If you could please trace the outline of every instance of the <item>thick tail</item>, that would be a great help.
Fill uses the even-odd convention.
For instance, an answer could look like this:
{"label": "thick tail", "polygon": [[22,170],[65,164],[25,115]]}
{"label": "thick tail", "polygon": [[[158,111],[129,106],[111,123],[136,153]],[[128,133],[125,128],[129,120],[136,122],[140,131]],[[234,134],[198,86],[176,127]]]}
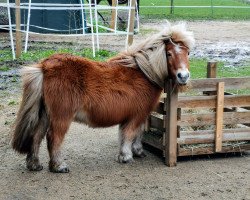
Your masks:
{"label": "thick tail", "polygon": [[35,141],[44,136],[48,127],[48,118],[42,96],[43,82],[43,75],[41,67],[25,67],[21,71],[23,79],[23,96],[20,108],[17,117],[15,125],[13,138],[12,141],[12,145],[13,149],[20,153],[27,153],[31,152],[32,147]]}

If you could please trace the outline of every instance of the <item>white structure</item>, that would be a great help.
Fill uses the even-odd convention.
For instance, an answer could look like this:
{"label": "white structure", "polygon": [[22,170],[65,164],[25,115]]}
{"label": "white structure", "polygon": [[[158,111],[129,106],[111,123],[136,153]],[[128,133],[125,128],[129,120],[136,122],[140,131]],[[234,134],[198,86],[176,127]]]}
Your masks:
{"label": "white structure", "polygon": [[[127,47],[129,35],[130,36],[134,34],[134,30],[129,28],[132,21],[134,25],[134,18],[137,17],[137,27],[139,27],[139,17],[137,12],[136,16],[131,15],[131,12],[134,11],[137,5],[135,0],[129,0],[128,6],[118,6],[118,0],[115,0],[117,6],[109,6],[101,5],[91,6],[91,1],[86,4],[81,3],[79,4],[66,4],[36,3],[32,3],[32,0],[27,3],[20,3],[20,7],[15,4],[16,3],[11,3],[7,0],[7,4],[1,4],[1,6],[7,7],[8,11],[9,25],[0,25],[0,28],[9,30],[13,59],[15,59],[15,49],[13,35],[13,30],[20,31],[25,33],[25,47],[24,49],[27,53],[28,46],[29,34],[41,34],[43,33],[31,32],[29,27],[32,26],[42,29],[48,29],[44,27],[38,27],[30,24],[30,20],[33,16],[31,14],[31,10],[80,10],[82,19],[81,18],[83,30],[81,34],[60,34],[60,36],[70,37],[79,36],[83,36],[87,34],[91,34],[92,42],[93,56],[95,56],[96,49],[99,50],[99,36],[104,35],[127,35],[127,39],[124,45]],[[27,20],[27,24],[21,24],[21,27],[24,27],[24,30],[17,30],[17,23],[12,25],[11,13],[10,9],[27,9],[28,11]],[[115,11],[115,19],[114,21],[115,25],[113,30],[109,27],[103,26],[99,24],[98,13],[101,10],[110,10]],[[119,10],[128,10],[128,18],[126,31],[117,30],[117,14]],[[85,33],[85,22],[87,21],[87,26],[91,28],[91,33]],[[108,31],[106,32],[99,33],[99,27]],[[85,17],[86,14],[88,14],[88,22]],[[55,31],[61,31],[54,29],[49,29]],[[55,34],[45,34],[48,35],[57,35]],[[93,30],[95,26],[95,31]],[[130,6],[134,5],[136,6]]]}

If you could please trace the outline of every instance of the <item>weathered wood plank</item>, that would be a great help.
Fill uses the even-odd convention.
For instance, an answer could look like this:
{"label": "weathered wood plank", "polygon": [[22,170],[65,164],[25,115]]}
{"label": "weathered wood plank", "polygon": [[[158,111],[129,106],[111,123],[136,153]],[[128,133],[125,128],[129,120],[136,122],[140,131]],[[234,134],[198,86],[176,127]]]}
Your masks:
{"label": "weathered wood plank", "polygon": [[165,100],[167,116],[166,121],[165,141],[165,160],[167,165],[171,167],[176,166],[177,158],[177,112],[178,92],[176,88],[177,87],[173,87],[173,82],[172,80],[168,80],[166,85],[165,87],[165,91],[167,91],[167,97]]}
{"label": "weathered wood plank", "polygon": [[211,125],[215,125],[215,113],[211,113],[207,114],[183,114],[181,118],[182,119],[178,121],[177,124],[182,127],[189,126],[198,126]]}
{"label": "weathered wood plank", "polygon": [[148,132],[150,129],[151,124],[150,120],[150,116],[148,116],[145,122],[144,129],[144,131]]}
{"label": "weathered wood plank", "polygon": [[196,79],[190,80],[190,89],[201,91],[216,91],[217,89],[217,84],[220,82],[224,82],[225,84],[225,89],[250,89],[250,77],[238,77],[236,78],[222,78]]}
{"label": "weathered wood plank", "polygon": [[164,125],[164,121],[163,118],[158,117],[154,115],[151,115],[150,118],[150,124],[152,128],[155,128],[161,131],[165,131]]}
{"label": "weathered wood plank", "polygon": [[213,61],[207,63],[207,78],[216,78],[217,76],[217,62],[211,62]]}
{"label": "weathered wood plank", "polygon": [[[216,96],[180,96],[178,100],[178,107],[181,108],[216,108]],[[224,97],[224,107],[245,107],[250,106],[250,95],[228,95]]]}
{"label": "weathered wood plank", "polygon": [[[198,130],[194,131],[180,131],[180,137],[192,138],[193,136],[202,135],[211,135],[211,138],[214,134],[215,130]],[[227,129],[223,129],[223,133],[226,134],[235,134],[237,135],[239,133],[246,133],[250,134],[250,128],[248,127],[244,128],[237,128]]]}
{"label": "weathered wood plank", "polygon": [[219,82],[217,88],[217,95],[216,118],[216,123],[215,140],[215,150],[216,152],[220,152],[222,148],[222,135],[223,121],[223,117],[224,99],[224,82]]}
{"label": "weathered wood plank", "polygon": [[16,58],[19,58],[21,55],[22,50],[22,46],[21,29],[21,17],[20,4],[20,0],[15,0],[16,7],[15,11],[16,21]]}
{"label": "weathered wood plank", "polygon": [[180,96],[178,99],[178,107],[181,108],[215,108],[216,106],[216,96]]}
{"label": "weathered wood plank", "polygon": [[[178,121],[177,125],[182,126],[180,127],[191,126],[198,126],[211,125],[215,125],[215,120],[216,114],[214,113],[209,113],[207,114],[183,114],[181,118],[182,119]],[[250,112],[225,112],[224,115],[223,119],[223,123],[224,125],[233,124],[246,124],[250,123]]]}
{"label": "weathered wood plank", "polygon": [[116,0],[112,0],[112,7],[113,7],[111,11],[111,19],[110,28],[114,30],[115,30],[116,26],[115,28],[117,21],[116,23],[117,17],[116,19],[117,14],[117,10],[115,8],[117,5],[117,1]]}
{"label": "weathered wood plank", "polygon": [[[181,136],[181,137],[177,139],[178,144],[205,144],[214,143],[215,141],[214,135],[212,134],[204,134],[202,135],[197,135]],[[248,131],[238,132],[237,134],[232,131],[227,130],[229,131],[225,132],[223,130],[223,137],[221,140],[221,142],[238,141],[238,142],[243,141],[250,141],[250,133],[248,129]]]}
{"label": "weathered wood plank", "polygon": [[[192,148],[182,148],[178,149],[178,156],[184,156],[197,155],[208,154],[212,154],[216,153],[213,146],[212,147],[208,147]],[[240,144],[236,146],[230,146],[222,147],[222,151],[220,153],[238,152],[242,152],[250,150],[250,144]]]}
{"label": "weathered wood plank", "polygon": [[150,132],[144,132],[142,142],[149,145],[154,147],[155,148],[162,150],[163,150],[163,145],[161,144],[163,144],[162,140],[163,140],[162,136],[158,135],[159,134],[154,134]]}
{"label": "weathered wood plank", "polygon": [[160,101],[158,105],[154,110],[154,112],[156,112],[163,115],[167,112],[164,111],[164,102]]}
{"label": "weathered wood plank", "polygon": [[135,1],[137,0],[131,0],[131,6],[130,10],[131,9],[129,13],[130,17],[129,15],[130,22],[129,20],[129,29],[128,27],[129,31],[128,30],[129,34],[127,38],[127,42],[128,46],[132,45],[133,41],[134,31],[134,27],[135,11]]}

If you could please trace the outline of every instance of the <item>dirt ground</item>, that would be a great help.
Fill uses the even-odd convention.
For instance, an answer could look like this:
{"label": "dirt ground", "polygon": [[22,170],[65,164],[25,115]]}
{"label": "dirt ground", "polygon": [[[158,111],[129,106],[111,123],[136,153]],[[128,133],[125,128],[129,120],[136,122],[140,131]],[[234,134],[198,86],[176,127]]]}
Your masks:
{"label": "dirt ground", "polygon": [[[62,199],[101,199],[128,200],[132,199],[167,200],[171,199],[182,200],[193,199],[204,200],[208,199],[223,200],[221,199],[244,200],[250,199],[250,158],[249,153],[238,155],[206,156],[198,157],[188,157],[179,161],[177,167],[169,168],[164,165],[162,157],[158,154],[146,150],[147,158],[137,159],[131,164],[120,164],[116,161],[118,150],[118,133],[117,126],[105,129],[92,129],[80,124],[73,123],[65,139],[63,151],[66,161],[70,167],[70,174],[53,174],[48,171],[48,156],[45,141],[41,147],[40,158],[44,168],[41,172],[31,172],[26,170],[24,156],[16,154],[9,145],[11,129],[21,97],[20,80],[14,69],[11,73],[0,72],[0,176],[0,200],[11,200]],[[197,42],[197,45],[191,56],[198,57],[208,57],[225,60],[230,64],[242,64],[250,61],[250,22],[217,22],[188,22],[190,29],[194,31]],[[101,48],[106,48],[112,50],[120,50],[124,47],[122,37],[106,37],[101,39]],[[142,40],[149,34],[161,29],[163,22],[154,22],[141,25],[141,34],[136,35],[135,42]],[[81,42],[76,44],[76,48],[83,45],[89,45],[89,40],[81,38]],[[46,39],[32,36],[31,40],[38,41]],[[0,34],[2,40],[8,39],[6,34]],[[0,48],[4,48],[7,43],[1,43]],[[45,41],[56,40],[48,37]],[[73,43],[78,40],[71,38]],[[60,37],[57,41],[63,41]],[[242,55],[238,60],[238,54]]]}

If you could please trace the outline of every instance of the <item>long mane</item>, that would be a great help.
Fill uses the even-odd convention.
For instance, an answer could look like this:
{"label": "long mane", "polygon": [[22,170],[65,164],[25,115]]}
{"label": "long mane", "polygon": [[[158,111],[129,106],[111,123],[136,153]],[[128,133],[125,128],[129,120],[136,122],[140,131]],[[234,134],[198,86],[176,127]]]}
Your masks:
{"label": "long mane", "polygon": [[159,33],[152,36],[148,38],[139,44],[135,44],[131,46],[125,51],[121,53],[117,56],[108,61],[116,62],[126,67],[140,68],[143,72],[150,80],[150,81],[155,83],[161,87],[165,86],[164,85],[164,80],[166,76],[167,78],[168,72],[165,47],[166,42],[170,39],[174,42],[181,42],[191,50],[194,46],[195,42],[194,37],[192,32],[186,30],[186,24],[182,22],[176,25],[172,26],[168,23],[166,28]]}

